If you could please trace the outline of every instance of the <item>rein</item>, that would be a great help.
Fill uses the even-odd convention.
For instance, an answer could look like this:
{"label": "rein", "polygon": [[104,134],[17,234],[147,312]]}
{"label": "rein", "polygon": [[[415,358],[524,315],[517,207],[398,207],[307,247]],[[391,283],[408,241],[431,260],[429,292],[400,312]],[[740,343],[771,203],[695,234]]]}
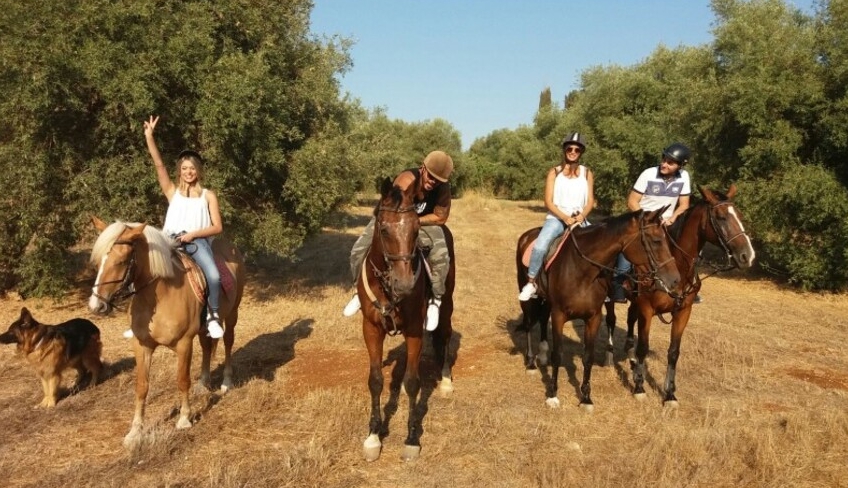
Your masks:
{"label": "rein", "polygon": [[[664,292],[677,299],[677,295],[673,291],[672,292],[658,275],[658,270],[672,260],[673,257],[658,264],[652,248],[646,244],[648,244],[645,237],[645,228],[661,224],[646,224],[640,220],[639,237],[648,257],[650,269],[647,274],[627,274],[630,279],[637,282],[641,282],[643,276],[645,282],[652,281],[659,284]],[[581,258],[593,265],[609,272],[615,273],[616,269],[605,265],[596,261],[585,255],[579,247],[575,235],[571,232],[571,237],[574,243],[575,248]],[[621,253],[635,241],[637,236],[634,236],[622,246]]]}

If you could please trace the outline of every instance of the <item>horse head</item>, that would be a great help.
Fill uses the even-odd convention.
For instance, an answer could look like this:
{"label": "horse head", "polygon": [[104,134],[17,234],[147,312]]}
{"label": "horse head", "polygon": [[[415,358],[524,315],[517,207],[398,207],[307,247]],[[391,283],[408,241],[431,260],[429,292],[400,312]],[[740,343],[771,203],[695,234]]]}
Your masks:
{"label": "horse head", "polygon": [[92,217],[93,224],[100,233],[92,249],[91,262],[98,270],[89,303],[89,309],[96,314],[109,314],[114,307],[113,302],[133,295],[142,287],[159,277],[173,275],[173,267],[170,257],[170,244],[165,236],[159,230],[144,224],[117,222],[108,225],[97,217]]}
{"label": "horse head", "polygon": [[632,214],[637,225],[638,238],[641,245],[633,246],[629,244],[635,241],[635,237],[623,247],[622,251],[627,259],[632,263],[642,275],[646,270],[650,276],[660,288],[669,293],[677,287],[680,281],[680,274],[670,250],[662,222],[662,216],[668,206],[652,211],[637,211]]}
{"label": "horse head", "polygon": [[753,265],[755,254],[750,237],[746,233],[742,220],[742,214],[736,207],[731,199],[736,193],[737,189],[734,183],[728,190],[726,195],[701,186],[697,187],[709,206],[709,215],[710,225],[703,226],[704,231],[707,241],[722,248],[737,268],[748,268]]}
{"label": "horse head", "polygon": [[414,202],[414,196],[417,192],[421,180],[417,178],[405,191],[386,177],[381,188],[381,198],[375,210],[375,231],[372,246],[382,258],[382,275],[388,279],[383,280],[386,291],[396,299],[400,299],[408,295],[414,289],[420,273],[420,252],[417,247],[417,241],[420,225]]}

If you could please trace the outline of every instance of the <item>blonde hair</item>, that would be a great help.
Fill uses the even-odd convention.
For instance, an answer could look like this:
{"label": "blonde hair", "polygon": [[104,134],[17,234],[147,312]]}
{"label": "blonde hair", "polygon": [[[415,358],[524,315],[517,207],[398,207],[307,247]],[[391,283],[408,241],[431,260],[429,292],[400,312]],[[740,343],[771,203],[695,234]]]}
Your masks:
{"label": "blonde hair", "polygon": [[[174,276],[174,268],[171,239],[160,230],[148,224],[143,231],[148,247],[149,270],[153,278],[168,278]],[[121,235],[129,228],[135,228],[143,224],[137,223],[127,223],[120,221],[116,221],[103,230],[93,245],[90,262],[98,267],[102,259],[109,251]]]}
{"label": "blonde hair", "polygon": [[194,151],[184,150],[178,156],[176,162],[176,172],[178,184],[177,187],[177,191],[184,196],[188,197],[191,195],[188,194],[190,187],[184,183],[181,177],[181,167],[184,161],[188,161],[193,164],[197,173],[197,185],[198,189],[202,189],[201,183],[204,176],[204,164],[200,155]]}

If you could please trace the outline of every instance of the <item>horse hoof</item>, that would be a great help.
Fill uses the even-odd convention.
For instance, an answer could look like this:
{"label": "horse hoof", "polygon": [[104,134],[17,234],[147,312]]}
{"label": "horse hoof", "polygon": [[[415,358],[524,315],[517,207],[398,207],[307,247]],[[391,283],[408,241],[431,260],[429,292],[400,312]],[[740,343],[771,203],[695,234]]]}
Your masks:
{"label": "horse hoof", "polygon": [[377,434],[372,434],[364,441],[363,448],[363,454],[366,461],[371,462],[376,460],[380,457],[381,451],[381,443]]}
{"label": "horse hoof", "polygon": [[443,378],[440,383],[439,388],[442,395],[446,396],[453,393],[454,389],[451,378]]}
{"label": "horse hoof", "polygon": [[633,396],[637,401],[641,402],[645,400],[646,398],[646,393],[642,392],[640,393],[634,393]]}
{"label": "horse hoof", "polygon": [[525,371],[528,376],[537,376],[539,373],[539,369],[535,368],[527,368]]}
{"label": "horse hoof", "polygon": [[137,430],[133,429],[125,436],[122,443],[125,449],[130,449],[138,443],[139,439],[139,433]]}
{"label": "horse hoof", "polygon": [[606,357],[606,361],[605,365],[608,367],[613,365],[614,363],[614,357],[613,352],[607,352]]}
{"label": "horse hoof", "polygon": [[192,427],[192,423],[191,422],[187,416],[181,416],[178,420],[176,424],[176,428],[181,430],[182,429],[186,429]]}
{"label": "horse hoof", "polygon": [[593,413],[594,409],[594,405],[592,404],[586,403],[582,403],[579,405],[580,409],[587,413]]}
{"label": "horse hoof", "polygon": [[401,455],[401,459],[406,462],[413,461],[417,459],[420,456],[421,446],[405,445]]}
{"label": "horse hoof", "polygon": [[222,395],[227,393],[232,387],[232,385],[231,384],[223,383],[220,388],[220,392]]}
{"label": "horse hoof", "polygon": [[553,409],[561,407],[560,406],[560,402],[558,398],[556,397],[549,397],[551,398],[547,398],[545,402],[548,407]]}
{"label": "horse hoof", "polygon": [[679,408],[679,404],[677,400],[670,400],[664,402],[663,407],[667,410],[675,410]]}

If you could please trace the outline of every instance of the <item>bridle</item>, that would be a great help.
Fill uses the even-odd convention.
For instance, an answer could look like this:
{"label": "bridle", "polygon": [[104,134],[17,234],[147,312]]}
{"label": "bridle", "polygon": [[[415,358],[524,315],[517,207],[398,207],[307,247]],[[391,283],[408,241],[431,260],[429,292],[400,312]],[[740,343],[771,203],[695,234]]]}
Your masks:
{"label": "bridle", "polygon": [[[134,295],[157,279],[155,277],[140,287],[136,288],[134,283],[136,266],[135,247],[134,241],[126,240],[117,240],[113,243],[112,248],[116,245],[125,245],[130,246],[131,250],[129,261],[125,268],[123,276],[119,279],[101,282],[95,282],[92,289],[92,295],[108,305],[109,308],[114,308],[114,300],[123,300]],[[106,284],[120,283],[120,285],[114,293],[108,298],[94,291]]]}
{"label": "bridle", "polygon": [[[653,248],[649,243],[646,233],[646,229],[650,227],[662,225],[658,223],[648,224],[640,216],[638,236],[648,258],[649,271],[646,273],[639,273],[634,276],[630,276],[630,279],[639,282],[652,282],[654,287],[658,287],[663,291],[676,299],[678,295],[668,287],[659,275],[659,270],[670,262],[674,260],[673,256],[666,260],[660,263]],[[584,254],[580,249],[574,233],[570,234],[576,249],[581,258],[590,263],[598,267],[611,273],[615,273],[616,269],[593,260]],[[621,253],[636,240],[637,236],[634,236],[622,246]]]}
{"label": "bridle", "polygon": [[[379,311],[382,325],[388,335],[393,336],[401,333],[394,313],[404,298],[399,297],[392,285],[393,263],[400,262],[412,262],[415,269],[413,281],[417,282],[420,277],[422,267],[421,263],[423,256],[420,248],[416,245],[412,253],[404,254],[395,254],[387,252],[385,242],[380,228],[381,224],[377,218],[374,231],[379,237],[385,269],[381,270],[372,260],[368,259],[372,272],[379,282],[384,296],[389,300],[386,304],[382,303],[368,286],[364,265],[362,270],[363,276],[363,282],[367,294],[375,308]],[[416,209],[414,205],[403,207],[392,207],[382,206],[378,207],[378,215],[385,211],[399,214],[411,212],[415,213]]]}

